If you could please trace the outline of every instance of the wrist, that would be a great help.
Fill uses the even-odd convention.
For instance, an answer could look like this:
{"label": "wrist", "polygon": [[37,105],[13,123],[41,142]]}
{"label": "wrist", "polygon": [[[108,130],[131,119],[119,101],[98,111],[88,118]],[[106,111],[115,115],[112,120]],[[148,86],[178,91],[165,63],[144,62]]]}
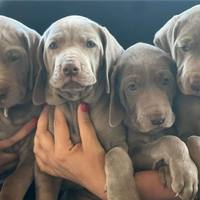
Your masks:
{"label": "wrist", "polygon": [[107,200],[107,192],[105,192],[106,178],[105,172],[103,171],[104,172],[98,175],[100,176],[93,178],[95,177],[88,178],[83,180],[81,185],[94,194],[99,197],[99,198],[103,200]]}

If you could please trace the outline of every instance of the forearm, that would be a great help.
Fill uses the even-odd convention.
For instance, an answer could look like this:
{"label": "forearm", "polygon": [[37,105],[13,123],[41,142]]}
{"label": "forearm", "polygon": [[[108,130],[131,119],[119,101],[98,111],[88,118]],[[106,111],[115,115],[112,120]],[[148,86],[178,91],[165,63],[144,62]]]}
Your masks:
{"label": "forearm", "polygon": [[[168,200],[178,200],[181,198],[175,196],[174,192],[172,191],[168,188],[163,186],[160,181],[158,171],[143,171],[135,174],[135,178],[136,186],[140,196],[141,200],[155,200],[159,199]],[[106,193],[104,193],[104,189],[106,182],[106,178],[105,173],[103,178],[102,176],[102,179],[89,179],[82,185],[91,192],[96,195],[103,200],[107,199]]]}
{"label": "forearm", "polygon": [[156,200],[160,199],[165,200],[180,200],[180,198],[175,196],[174,192],[168,188],[163,186],[160,181],[158,171],[143,171],[135,174],[135,178],[136,186],[140,196],[141,200]]}

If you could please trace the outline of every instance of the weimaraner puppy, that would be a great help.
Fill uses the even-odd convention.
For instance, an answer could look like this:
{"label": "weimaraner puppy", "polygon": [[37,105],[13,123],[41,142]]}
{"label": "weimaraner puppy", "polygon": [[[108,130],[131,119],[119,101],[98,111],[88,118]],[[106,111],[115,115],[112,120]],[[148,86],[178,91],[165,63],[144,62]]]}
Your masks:
{"label": "weimaraner puppy", "polygon": [[[123,50],[114,37],[109,33],[107,29],[84,17],[78,16],[70,16],[59,20],[52,24],[48,30],[44,34],[40,42],[38,54],[41,68],[36,81],[33,98],[35,104],[40,105],[46,101],[50,105],[49,118],[49,130],[53,133],[53,129],[54,107],[57,106],[62,110],[67,120],[71,135],[71,139],[74,144],[81,142],[78,128],[77,117],[77,107],[82,102],[87,103],[91,119],[97,133],[98,138],[107,153],[105,161],[106,182],[107,196],[109,200],[137,200],[139,197],[135,189],[135,185],[133,177],[133,172],[132,163],[127,153],[128,147],[126,140],[126,131],[124,125],[120,124],[116,127],[110,127],[108,122],[109,116],[109,95],[110,89],[109,78],[109,73],[111,66],[113,66],[116,60],[121,54]],[[56,199],[61,183],[61,179],[50,177],[45,174],[41,175],[36,178],[36,184],[40,187],[37,195],[37,199],[44,200]],[[36,167],[36,174],[41,173]],[[43,79],[45,74],[46,80]]]}
{"label": "weimaraner puppy", "polygon": [[[38,117],[41,111],[40,107],[33,105],[32,100],[32,95],[34,83],[34,79],[36,78],[37,68],[36,54],[40,38],[40,35],[33,30],[18,22],[10,18],[0,16],[0,40],[1,38],[0,47],[0,140],[8,138],[12,136],[27,122],[34,118]],[[4,183],[0,192],[0,200],[22,200],[30,185],[33,179],[34,165],[33,142],[34,132],[22,140],[6,150],[6,152],[15,153],[19,154],[19,163],[15,171],[8,177],[8,174],[3,174],[0,178],[0,183]]]}
{"label": "weimaraner puppy", "polygon": [[189,149],[191,157],[196,164],[200,174],[200,159],[199,155],[200,151],[200,88],[200,28],[199,24],[200,22],[200,4],[180,14],[175,16],[166,23],[156,34],[154,40],[154,44],[158,47],[162,49],[166,52],[175,60],[177,67],[177,82],[180,90],[176,96],[174,105],[174,109],[177,120],[176,119],[175,125],[179,135],[186,143]]}
{"label": "weimaraner puppy", "polygon": [[172,128],[175,118],[171,107],[176,88],[175,71],[176,66],[174,62],[167,53],[154,46],[142,43],[138,43],[125,51],[118,60],[111,77],[111,103],[110,122],[112,126],[115,126],[124,120],[124,124],[128,127],[128,138],[129,152],[133,162],[134,169],[138,171],[142,170],[159,169],[161,180],[163,184],[169,187],[184,200],[194,199],[198,189],[198,174],[196,166],[191,159],[186,145],[178,137],[171,135],[175,133]]}

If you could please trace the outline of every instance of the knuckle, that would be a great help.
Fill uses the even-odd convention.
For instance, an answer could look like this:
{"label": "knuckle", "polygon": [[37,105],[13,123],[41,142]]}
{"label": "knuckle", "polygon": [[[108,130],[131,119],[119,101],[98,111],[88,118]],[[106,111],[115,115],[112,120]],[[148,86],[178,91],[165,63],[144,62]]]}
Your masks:
{"label": "knuckle", "polygon": [[24,131],[29,132],[31,132],[34,128],[32,124],[33,123],[29,123],[24,126]]}
{"label": "knuckle", "polygon": [[62,153],[58,152],[56,152],[55,155],[55,159],[59,162],[63,162],[64,161],[64,157]]}
{"label": "knuckle", "polygon": [[43,166],[39,165],[39,167],[41,171],[41,172],[45,173],[45,168]]}
{"label": "knuckle", "polygon": [[89,116],[85,116],[82,120],[83,123],[90,125],[91,124],[91,120],[90,120]]}

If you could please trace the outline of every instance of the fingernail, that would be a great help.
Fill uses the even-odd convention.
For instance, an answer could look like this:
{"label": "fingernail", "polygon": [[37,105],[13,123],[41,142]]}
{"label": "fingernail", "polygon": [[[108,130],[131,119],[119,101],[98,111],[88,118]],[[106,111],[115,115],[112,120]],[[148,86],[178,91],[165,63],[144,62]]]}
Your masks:
{"label": "fingernail", "polygon": [[44,106],[45,107],[49,104],[45,103]]}
{"label": "fingernail", "polygon": [[38,119],[39,118],[35,118],[33,121],[33,125],[36,127],[37,127]]}
{"label": "fingernail", "polygon": [[86,112],[88,111],[87,105],[85,103],[81,103],[80,107],[81,105],[81,111],[85,113]]}

